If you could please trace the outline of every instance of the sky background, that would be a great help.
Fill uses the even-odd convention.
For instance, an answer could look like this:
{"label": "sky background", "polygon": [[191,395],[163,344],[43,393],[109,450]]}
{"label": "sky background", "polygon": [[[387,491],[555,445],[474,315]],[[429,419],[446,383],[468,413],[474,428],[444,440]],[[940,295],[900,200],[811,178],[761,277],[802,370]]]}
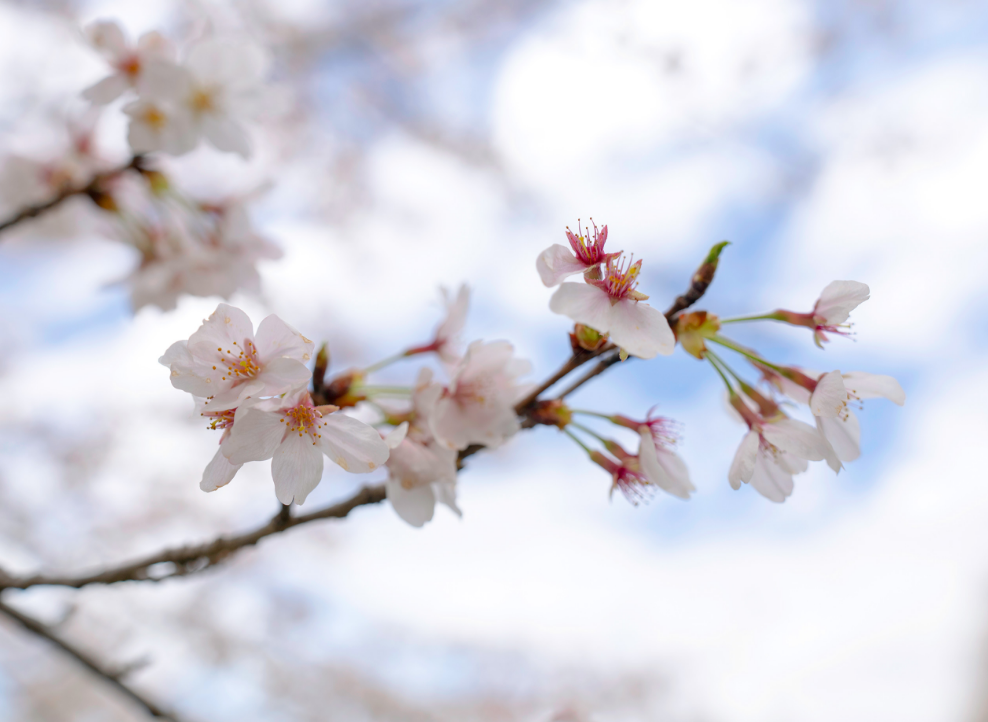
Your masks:
{"label": "sky background", "polygon": [[[777,362],[895,375],[908,395],[903,409],[881,399],[866,402],[861,418],[863,455],[838,475],[816,463],[782,506],[729,486],[726,470],[745,429],[730,418],[714,371],[685,354],[619,366],[572,397],[573,406],[640,416],[653,406],[681,423],[681,450],[698,491],[688,503],[663,495],[638,508],[608,494],[609,478],[554,428],[526,431],[498,451],[473,456],[459,478],[460,520],[443,507],[423,530],[408,527],[385,505],[280,535],[201,576],[162,583],[14,593],[12,602],[51,621],[74,609],[62,631],[112,660],[150,659],[132,681],[192,720],[430,720],[812,722],[817,720],[978,721],[988,719],[988,488],[986,473],[988,205],[983,198],[988,152],[988,6],[983,2],[585,0],[542,4],[501,23],[480,14],[480,37],[447,19],[467,3],[410,3],[399,27],[305,53],[306,63],[275,65],[300,110],[254,131],[259,153],[249,164],[204,148],[168,167],[187,187],[221,195],[273,183],[252,209],[255,223],[286,251],[283,260],[262,264],[263,294],[233,299],[256,323],[271,312],[332,349],[334,371],[364,365],[428,338],[441,314],[438,287],[468,283],[474,295],[465,339],[509,339],[544,378],[568,356],[567,321],[550,313],[534,258],[580,218],[608,224],[611,244],[644,259],[641,288],[661,308],[680,293],[710,244],[729,239],[715,282],[698,307],[726,317],[781,308],[807,311],[828,281],[849,278],[870,284],[872,298],[853,313],[855,335],[818,350],[803,330],[773,324],[732,326],[729,333]],[[39,225],[0,244],[0,561],[14,571],[81,569],[254,526],[278,508],[266,463],[247,466],[230,486],[206,496],[197,483],[217,444],[156,360],[171,342],[191,335],[218,300],[184,298],[174,312],[131,311],[119,280],[135,262],[127,249],[97,236]],[[135,34],[156,27],[179,35],[196,17],[269,39],[346,23],[351,7],[313,2],[187,3],[0,3],[0,142],[5,152],[58,153],[58,118],[83,108],[74,95],[104,72],[78,37],[75,22],[117,17]],[[6,626],[0,632],[0,717],[35,720],[141,719],[42,643]],[[303,509],[346,497],[365,479],[330,469]],[[98,128],[108,157],[126,157],[119,108],[110,108]],[[411,362],[382,374],[382,382],[409,383],[418,366]],[[277,58],[300,58],[290,43],[275,46]]]}

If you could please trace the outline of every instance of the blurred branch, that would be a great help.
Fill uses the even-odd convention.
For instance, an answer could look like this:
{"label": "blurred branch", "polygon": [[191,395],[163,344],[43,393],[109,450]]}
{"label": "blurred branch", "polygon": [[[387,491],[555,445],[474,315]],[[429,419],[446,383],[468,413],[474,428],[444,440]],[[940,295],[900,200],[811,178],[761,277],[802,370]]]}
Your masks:
{"label": "blurred branch", "polygon": [[95,674],[100,677],[142,708],[153,717],[174,722],[180,722],[179,718],[173,714],[162,709],[127,684],[122,679],[133,667],[125,667],[115,672],[90,655],[67,642],[54,633],[48,626],[0,601],[0,613],[15,621],[27,630],[47,640]]}
{"label": "blurred branch", "polygon": [[124,165],[94,175],[87,185],[81,186],[64,188],[59,194],[46,202],[24,208],[0,223],[0,233],[24,221],[42,214],[57,207],[70,198],[79,195],[86,195],[95,201],[102,193],[102,187],[105,182],[131,169],[138,170],[142,167],[143,156],[135,155]]}
{"label": "blurred branch", "polygon": [[[261,539],[297,526],[322,519],[343,518],[358,506],[381,503],[385,498],[384,485],[364,486],[355,495],[346,500],[305,515],[292,516],[284,505],[275,517],[261,527],[235,537],[220,537],[209,543],[166,550],[127,564],[102,570],[89,575],[75,576],[37,575],[19,578],[12,577],[0,570],[0,589],[24,589],[35,586],[50,585],[78,588],[96,583],[109,584],[126,581],[157,581],[202,571],[219,563],[240,549],[257,544]],[[152,568],[157,565],[172,565],[157,575]]]}

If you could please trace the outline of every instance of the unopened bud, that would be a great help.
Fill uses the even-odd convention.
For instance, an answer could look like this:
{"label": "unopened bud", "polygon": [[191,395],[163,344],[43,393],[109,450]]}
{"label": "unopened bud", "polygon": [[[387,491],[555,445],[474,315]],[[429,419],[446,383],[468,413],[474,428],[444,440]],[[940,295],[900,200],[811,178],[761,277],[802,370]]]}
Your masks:
{"label": "unopened bud", "polygon": [[324,396],[327,402],[342,408],[351,407],[366,399],[366,395],[352,388],[357,382],[362,381],[363,375],[358,371],[351,371],[335,378],[326,385],[324,391]]}
{"label": "unopened bud", "polygon": [[608,338],[606,334],[601,334],[596,330],[578,322],[575,326],[574,331],[570,333],[571,343],[574,353],[579,350],[592,351],[597,351],[607,343]]}
{"label": "unopened bud", "polygon": [[705,311],[695,311],[682,314],[677,317],[674,329],[677,339],[685,351],[698,359],[703,359],[707,350],[705,341],[717,333],[721,327],[718,317]]}
{"label": "unopened bud", "polygon": [[563,401],[557,399],[538,401],[531,409],[529,413],[530,418],[537,424],[555,426],[561,429],[566,427],[572,420],[572,411],[567,407]]}
{"label": "unopened bud", "polygon": [[92,201],[100,208],[106,211],[115,213],[119,211],[119,207],[112,195],[106,192],[94,189],[87,192]]}

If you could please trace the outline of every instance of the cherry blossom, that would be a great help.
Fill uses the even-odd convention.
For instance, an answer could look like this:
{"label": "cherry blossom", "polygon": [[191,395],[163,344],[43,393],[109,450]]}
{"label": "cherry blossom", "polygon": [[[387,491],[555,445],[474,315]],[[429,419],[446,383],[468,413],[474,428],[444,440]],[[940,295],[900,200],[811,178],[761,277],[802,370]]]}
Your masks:
{"label": "cherry blossom", "polygon": [[401,424],[384,439],[392,451],[387,462],[388,476],[385,486],[388,497],[397,514],[410,525],[420,527],[433,518],[436,502],[447,504],[457,515],[462,514],[456,504],[457,452],[439,444],[432,435],[429,420],[437,399],[443,392],[442,385],[432,382],[432,372],[428,369],[421,370],[413,396],[412,420]]}
{"label": "cherry blossom", "polygon": [[846,323],[852,311],[870,297],[870,289],[866,284],[855,281],[844,281],[836,280],[827,285],[816,302],[812,311],[808,313],[803,313],[781,310],[759,318],[771,318],[814,329],[814,341],[821,349],[823,343],[828,341],[827,334],[849,335],[849,327]]}
{"label": "cherry blossom", "polygon": [[670,355],[675,347],[675,337],[664,314],[640,301],[649,298],[636,290],[642,261],[608,258],[604,276],[601,280],[588,279],[587,284],[567,282],[561,284],[550,300],[550,308],[553,312],[564,315],[601,333],[610,335],[611,341],[630,354],[645,359],[652,358],[658,354]]}
{"label": "cherry blossom", "polygon": [[594,241],[589,241],[589,229],[576,236],[568,227],[565,234],[572,250],[560,244],[554,244],[540,254],[537,260],[536,267],[544,286],[551,287],[559,285],[565,278],[578,273],[587,273],[599,268],[600,264],[607,263],[609,259],[617,257],[620,253],[605,253],[604,248],[609,230],[606,225],[599,230],[594,223]]}
{"label": "cherry blossom", "polygon": [[432,431],[438,443],[451,449],[463,449],[472,444],[481,444],[495,448],[517,432],[520,426],[513,407],[527,392],[528,387],[517,383],[516,378],[530,372],[531,365],[528,361],[514,358],[514,347],[507,341],[484,342],[476,341],[470,344],[463,358],[453,370],[451,383],[436,402],[432,418]]}
{"label": "cherry blossom", "polygon": [[123,106],[123,112],[130,117],[127,139],[132,151],[136,153],[146,153],[159,151],[178,156],[195,149],[199,139],[189,115],[167,104],[147,99],[140,99]]}
{"label": "cherry blossom", "polygon": [[259,325],[256,337],[250,320],[244,312],[226,304],[219,304],[216,310],[188,340],[174,343],[158,361],[171,369],[171,385],[202,399],[212,412],[236,408],[247,399],[275,396],[287,392],[309,380],[311,373],[304,363],[311,359],[313,343],[275,315],[267,316]]}
{"label": "cherry blossom", "polygon": [[408,356],[435,351],[446,364],[456,364],[461,357],[460,350],[460,337],[464,327],[469,306],[470,293],[469,288],[466,284],[462,284],[454,297],[446,288],[441,288],[446,315],[437,328],[433,340],[428,344],[412,348],[404,352],[403,356]]}
{"label": "cherry blossom", "polygon": [[102,54],[110,64],[114,72],[110,75],[83,91],[83,97],[95,104],[104,105],[113,102],[127,90],[136,86],[149,61],[160,60],[172,60],[176,52],[169,41],[156,32],[150,32],[142,35],[135,46],[129,45],[123,31],[117,23],[109,21],[97,21],[86,27],[85,32],[92,46]]}
{"label": "cherry blossom", "polygon": [[223,447],[229,439],[234,422],[237,409],[230,409],[222,411],[208,411],[199,399],[200,415],[210,420],[209,428],[213,430],[223,430],[219,443],[220,447],[204,471],[200,486],[203,491],[210,492],[228,484],[244,464],[232,464],[223,452]]}
{"label": "cherry blossom", "polygon": [[749,483],[761,494],[772,501],[781,502],[790,495],[793,489],[792,476],[808,469],[808,461],[826,460],[834,469],[839,469],[841,465],[829,443],[818,430],[806,423],[787,417],[774,402],[749,388],[745,390],[749,400],[731,392],[730,403],[750,428],[733,458],[728,477],[733,489],[738,490],[742,482]]}
{"label": "cherry blossom", "polygon": [[608,448],[617,451],[620,457],[616,460],[597,450],[591,451],[589,455],[591,460],[610,474],[612,478],[611,496],[615,490],[619,490],[629,502],[635,505],[648,500],[653,489],[653,483],[642,468],[638,458],[622,450],[615,444],[610,444]]}
{"label": "cherry blossom", "polygon": [[233,467],[247,462],[273,459],[272,472],[277,498],[284,504],[301,504],[322,479],[324,454],[346,471],[364,473],[374,470],[386,462],[389,455],[389,447],[374,428],[341,412],[334,406],[314,406],[309,392],[303,387],[284,396],[255,403],[236,416],[229,437],[220,449]]}
{"label": "cherry blossom", "polygon": [[[153,102],[171,121],[180,137],[175,141],[178,147],[194,146],[202,136],[221,151],[236,152],[246,159],[250,154],[250,141],[241,121],[254,116],[260,111],[265,95],[263,81],[267,68],[267,57],[261,48],[249,42],[222,38],[211,38],[200,42],[191,48],[183,64],[161,61],[148,63],[137,86],[142,100]],[[174,120],[183,115],[183,121]]]}
{"label": "cherry blossom", "polygon": [[675,422],[664,417],[655,416],[652,409],[644,421],[635,420],[622,415],[609,416],[611,421],[619,426],[633,430],[640,435],[640,445],[637,457],[640,468],[650,483],[681,499],[689,499],[691,493],[696,490],[689,478],[689,473],[684,461],[671,449],[677,438]]}

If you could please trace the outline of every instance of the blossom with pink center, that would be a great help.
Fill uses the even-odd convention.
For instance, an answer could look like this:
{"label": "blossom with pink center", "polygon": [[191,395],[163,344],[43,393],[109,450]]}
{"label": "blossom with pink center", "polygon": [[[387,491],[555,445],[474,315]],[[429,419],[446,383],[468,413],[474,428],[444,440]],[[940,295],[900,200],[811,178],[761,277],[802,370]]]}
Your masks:
{"label": "blossom with pink center", "polygon": [[580,235],[574,234],[567,226],[566,235],[572,250],[555,243],[539,255],[536,266],[541,279],[546,287],[558,286],[565,278],[578,273],[590,273],[612,258],[618,257],[621,253],[605,253],[604,248],[609,230],[606,225],[599,230],[594,223],[594,240],[589,242],[589,229],[583,230],[578,227]]}
{"label": "blossom with pink center", "polygon": [[453,370],[451,382],[436,402],[431,419],[432,432],[439,443],[447,448],[461,450],[473,443],[495,448],[521,428],[513,406],[528,392],[528,385],[518,384],[517,378],[531,371],[531,362],[514,358],[514,347],[507,341],[484,342],[476,341],[470,344],[463,358]]}
{"label": "blossom with pink center", "polygon": [[642,261],[608,258],[603,278],[597,280],[589,279],[586,284],[568,282],[561,284],[550,300],[550,308],[553,312],[564,315],[603,334],[609,334],[611,341],[630,354],[645,359],[659,355],[670,355],[675,347],[675,337],[664,314],[641,301],[649,298],[636,290]]}
{"label": "blossom with pink center", "polygon": [[822,343],[828,341],[827,334],[850,335],[850,325],[846,323],[852,311],[870,297],[870,289],[866,284],[855,281],[834,281],[827,285],[816,302],[812,311],[808,313],[800,313],[784,310],[777,311],[768,317],[795,325],[811,328],[814,332],[814,341],[818,347],[822,348]]}
{"label": "blossom with pink center", "polygon": [[832,371],[824,374],[793,368],[776,370],[762,368],[763,376],[783,393],[795,401],[809,405],[818,429],[832,446],[840,462],[850,462],[860,457],[860,422],[848,404],[860,403],[866,399],[883,397],[901,406],[905,404],[905,393],[898,381],[891,376],[870,374],[865,372],[848,372]]}
{"label": "blossom with pink center", "polygon": [[826,460],[833,468],[840,469],[840,463],[829,443],[819,431],[808,424],[785,416],[772,401],[749,389],[755,397],[750,403],[734,392],[730,397],[731,406],[738,412],[749,428],[733,459],[728,476],[732,488],[739,489],[742,482],[749,483],[761,494],[772,501],[783,502],[793,491],[792,476],[808,469],[808,461]]}
{"label": "blossom with pink center", "polygon": [[112,102],[129,89],[136,86],[143,71],[149,61],[160,60],[169,61],[174,58],[175,50],[172,44],[157,32],[149,32],[142,35],[134,47],[129,44],[123,31],[117,23],[110,21],[98,21],[89,25],[84,31],[93,47],[103,55],[110,64],[114,72],[110,75],[83,91],[83,97],[95,104],[104,105]]}
{"label": "blossom with pink center", "polygon": [[277,498],[284,504],[301,504],[322,479],[324,454],[346,471],[366,474],[388,461],[389,449],[376,430],[362,422],[341,412],[334,406],[315,407],[308,390],[296,389],[283,397],[260,401],[237,414],[229,436],[220,449],[232,465],[273,458],[272,472]]}
{"label": "blossom with pink center", "polygon": [[691,481],[684,461],[671,448],[677,439],[674,422],[669,419],[653,415],[650,411],[645,421],[637,421],[621,415],[611,418],[617,425],[634,430],[640,435],[640,444],[637,458],[640,469],[650,483],[679,498],[689,499],[691,493],[696,490]]}
{"label": "blossom with pink center", "polygon": [[212,411],[221,411],[238,407],[248,398],[254,399],[282,394],[308,382],[312,372],[304,365],[311,358],[313,343],[275,315],[267,316],[259,325],[256,337],[250,320],[242,310],[225,304],[219,304],[216,310],[188,340],[175,342],[158,361],[171,369],[172,386],[204,399],[204,404]]}
{"label": "blossom with pink center", "polygon": [[412,421],[401,424],[384,439],[392,451],[387,462],[388,476],[385,485],[388,498],[397,514],[410,525],[420,527],[433,518],[436,502],[443,503],[460,516],[460,511],[456,504],[457,452],[437,443],[430,430],[429,418],[443,389],[441,385],[432,382],[432,372],[422,368],[413,395]]}

